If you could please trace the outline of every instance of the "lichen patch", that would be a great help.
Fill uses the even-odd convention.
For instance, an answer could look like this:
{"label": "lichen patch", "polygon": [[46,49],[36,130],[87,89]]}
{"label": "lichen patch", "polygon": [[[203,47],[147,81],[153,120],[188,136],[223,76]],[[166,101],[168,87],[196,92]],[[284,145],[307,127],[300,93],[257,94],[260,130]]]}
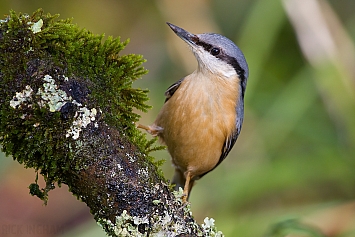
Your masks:
{"label": "lichen patch", "polygon": [[40,19],[38,21],[34,23],[32,22],[28,22],[28,23],[30,26],[30,30],[35,34],[41,32],[41,29],[43,25],[43,21],[44,20]]}
{"label": "lichen patch", "polygon": [[23,91],[19,92],[16,92],[15,96],[13,96],[13,98],[10,102],[10,106],[15,109],[17,109],[21,104],[26,103],[31,103],[32,98],[32,94],[33,90],[28,84]]}
{"label": "lichen patch", "polygon": [[72,125],[68,130],[66,136],[67,137],[73,136],[71,137],[75,140],[79,138],[80,133],[82,130],[82,129],[87,127],[91,122],[95,121],[95,116],[97,115],[97,111],[95,108],[89,109],[85,107],[81,107],[75,114],[75,119],[72,124]]}
{"label": "lichen patch", "polygon": [[42,107],[48,105],[49,107],[50,112],[53,112],[58,111],[68,102],[72,100],[72,98],[66,94],[66,92],[58,88],[58,85],[55,84],[55,80],[49,75],[45,75],[43,79],[46,83],[43,83],[43,89],[41,88],[38,89],[37,95],[40,95],[42,100],[37,103]]}
{"label": "lichen patch", "polygon": [[[44,82],[35,95],[41,97],[36,103],[42,108],[48,106],[49,112],[55,112],[60,111],[63,106],[67,103],[71,103],[80,108],[75,112],[74,119],[69,129],[67,130],[66,137],[71,137],[75,140],[79,138],[80,133],[82,129],[87,127],[90,123],[96,121],[96,116],[98,112],[96,108],[92,108],[90,109],[75,100],[73,100],[71,96],[68,96],[66,92],[60,89],[55,80],[51,77],[53,76],[46,74],[43,79]],[[32,97],[34,96],[33,89],[28,85],[20,92],[16,92],[11,101],[10,100],[10,105],[12,108],[17,109],[21,106],[33,107],[32,106],[34,100]],[[97,128],[99,123],[95,122],[94,126]],[[69,80],[68,77],[64,77],[65,82]],[[23,115],[22,117],[23,119],[27,116]]]}

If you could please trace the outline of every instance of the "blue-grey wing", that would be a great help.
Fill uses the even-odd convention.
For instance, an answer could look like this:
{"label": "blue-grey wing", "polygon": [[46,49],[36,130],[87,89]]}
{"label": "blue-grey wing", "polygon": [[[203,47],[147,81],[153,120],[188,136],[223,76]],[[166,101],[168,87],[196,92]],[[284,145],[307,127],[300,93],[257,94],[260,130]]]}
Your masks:
{"label": "blue-grey wing", "polygon": [[238,129],[228,137],[224,143],[222,150],[222,153],[218,162],[216,166],[218,166],[227,156],[233,147],[237,140],[240,133],[240,130]]}
{"label": "blue-grey wing", "polygon": [[236,114],[237,116],[235,126],[235,130],[225,141],[222,149],[222,153],[220,157],[219,161],[216,166],[218,166],[226,157],[233,147],[236,141],[237,140],[241,130],[244,117],[244,103],[243,98],[240,98],[240,99],[236,108]]}

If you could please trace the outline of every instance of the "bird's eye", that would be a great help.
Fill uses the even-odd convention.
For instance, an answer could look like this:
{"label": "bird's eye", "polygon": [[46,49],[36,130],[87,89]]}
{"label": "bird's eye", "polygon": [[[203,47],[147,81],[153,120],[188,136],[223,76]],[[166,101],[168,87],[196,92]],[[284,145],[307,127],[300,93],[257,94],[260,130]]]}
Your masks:
{"label": "bird's eye", "polygon": [[220,49],[218,48],[212,48],[210,52],[213,56],[215,56],[219,54],[220,54]]}

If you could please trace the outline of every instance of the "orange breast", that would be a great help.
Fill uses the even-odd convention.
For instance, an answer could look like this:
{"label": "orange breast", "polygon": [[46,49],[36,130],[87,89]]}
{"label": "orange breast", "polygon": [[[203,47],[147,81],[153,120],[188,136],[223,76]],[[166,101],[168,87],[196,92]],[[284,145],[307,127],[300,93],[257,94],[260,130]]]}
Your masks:
{"label": "orange breast", "polygon": [[164,105],[154,124],[161,127],[165,130],[159,135],[161,139],[167,146],[172,158],[173,164],[183,172],[190,171],[194,177],[204,174],[214,168],[219,160],[224,142],[235,130],[236,110],[235,111],[238,95],[238,86],[239,78],[206,78],[195,73],[186,77],[176,92]]}

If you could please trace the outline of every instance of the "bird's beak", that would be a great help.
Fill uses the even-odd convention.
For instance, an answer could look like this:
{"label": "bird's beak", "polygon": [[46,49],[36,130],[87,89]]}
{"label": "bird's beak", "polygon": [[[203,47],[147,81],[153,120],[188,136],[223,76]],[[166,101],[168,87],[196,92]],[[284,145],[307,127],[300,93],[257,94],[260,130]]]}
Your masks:
{"label": "bird's beak", "polygon": [[196,42],[198,41],[198,37],[196,35],[192,34],[185,30],[179,27],[167,22],[167,23],[169,26],[175,33],[177,35],[183,40],[191,46],[194,47],[196,47]]}

